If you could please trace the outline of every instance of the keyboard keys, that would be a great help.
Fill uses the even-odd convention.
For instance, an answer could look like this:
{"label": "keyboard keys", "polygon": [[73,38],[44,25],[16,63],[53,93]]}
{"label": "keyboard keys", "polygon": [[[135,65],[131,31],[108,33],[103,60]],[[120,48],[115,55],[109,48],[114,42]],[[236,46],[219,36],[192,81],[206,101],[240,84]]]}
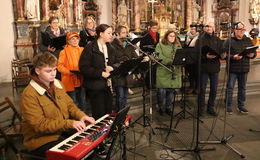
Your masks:
{"label": "keyboard keys", "polygon": [[77,143],[77,142],[72,141],[68,141],[67,144],[73,145]]}
{"label": "keyboard keys", "polygon": [[73,140],[78,141],[84,138],[85,137],[77,136],[72,139]]}
{"label": "keyboard keys", "polygon": [[79,135],[85,137],[89,134],[86,133],[82,133]]}
{"label": "keyboard keys", "polygon": [[68,145],[62,145],[62,146],[57,149],[64,150],[65,150],[71,147]]}

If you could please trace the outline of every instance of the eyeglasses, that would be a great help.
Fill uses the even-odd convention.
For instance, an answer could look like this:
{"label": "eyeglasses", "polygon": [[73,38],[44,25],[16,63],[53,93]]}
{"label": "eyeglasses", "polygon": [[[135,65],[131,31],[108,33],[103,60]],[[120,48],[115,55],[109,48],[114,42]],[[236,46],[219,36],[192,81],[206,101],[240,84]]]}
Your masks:
{"label": "eyeglasses", "polygon": [[70,40],[78,40],[79,38],[75,36],[69,39]]}
{"label": "eyeglasses", "polygon": [[244,28],[237,28],[236,30],[244,32],[245,31],[247,30]]}
{"label": "eyeglasses", "polygon": [[213,27],[209,25],[205,25],[204,27],[206,27],[213,28]]}
{"label": "eyeglasses", "polygon": [[170,36],[167,37],[174,38],[176,37],[174,36],[168,35]]}

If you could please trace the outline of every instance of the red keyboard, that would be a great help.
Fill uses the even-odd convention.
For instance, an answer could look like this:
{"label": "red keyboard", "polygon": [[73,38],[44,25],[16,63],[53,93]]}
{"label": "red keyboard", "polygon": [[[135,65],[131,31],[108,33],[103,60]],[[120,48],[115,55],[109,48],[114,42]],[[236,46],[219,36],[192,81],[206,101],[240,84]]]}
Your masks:
{"label": "red keyboard", "polygon": [[[74,134],[60,143],[50,149],[46,152],[46,156],[47,160],[84,160],[92,154],[94,150],[92,150],[100,144],[100,143],[104,141],[108,134],[112,123],[116,115],[117,114],[108,114],[104,116],[97,120],[95,125],[92,124],[87,126],[85,131],[83,132],[78,132]],[[131,118],[128,114],[126,117],[126,122],[127,124],[130,120]]]}

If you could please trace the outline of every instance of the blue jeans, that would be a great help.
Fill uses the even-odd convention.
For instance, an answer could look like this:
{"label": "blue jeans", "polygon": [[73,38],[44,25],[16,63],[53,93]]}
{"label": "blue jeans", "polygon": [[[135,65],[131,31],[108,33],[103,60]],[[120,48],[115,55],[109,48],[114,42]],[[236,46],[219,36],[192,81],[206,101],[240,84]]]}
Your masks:
{"label": "blue jeans", "polygon": [[[157,91],[157,101],[158,105],[161,110],[165,111],[166,107],[168,109],[170,109],[173,102],[174,90],[175,89],[158,88]],[[164,102],[165,99],[165,104]]]}
{"label": "blue jeans", "polygon": [[247,73],[230,73],[227,86],[227,95],[226,99],[227,101],[227,106],[230,110],[231,109],[232,99],[234,87],[237,79],[238,82],[238,90],[237,99],[238,107],[243,109],[246,98],[246,89],[247,77]]}
{"label": "blue jeans", "polygon": [[127,87],[117,87],[115,88],[116,90],[116,104],[118,111],[122,109],[126,106],[127,101],[128,89]]}
{"label": "blue jeans", "polygon": [[82,87],[76,87],[74,91],[68,92],[66,93],[73,99],[74,103],[78,106],[78,108],[85,112],[86,110],[86,100],[85,89]]}
{"label": "blue jeans", "polygon": [[216,73],[204,73],[202,72],[200,76],[200,83],[199,100],[199,107],[200,109],[204,109],[205,107],[205,96],[208,80],[209,78],[210,82],[210,90],[209,97],[207,107],[208,110],[214,109],[213,108],[215,104],[215,101],[217,93],[218,79],[218,72]]}

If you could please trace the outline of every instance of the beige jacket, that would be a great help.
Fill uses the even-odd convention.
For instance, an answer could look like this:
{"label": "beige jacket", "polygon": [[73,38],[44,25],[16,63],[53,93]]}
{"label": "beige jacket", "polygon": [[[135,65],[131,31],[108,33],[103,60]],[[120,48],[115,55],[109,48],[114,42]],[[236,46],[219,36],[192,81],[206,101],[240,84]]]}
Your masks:
{"label": "beige jacket", "polygon": [[69,97],[61,84],[58,80],[55,80],[54,83],[55,100],[52,100],[44,88],[39,85],[33,80],[31,80],[30,84],[25,88],[21,96],[20,102],[20,106],[23,118],[22,127],[22,133],[24,137],[24,144],[26,148],[30,151],[36,149],[41,146],[49,142],[57,140],[62,132],[68,129],[73,128],[73,123],[74,119],[78,120],[84,116],[85,116],[85,113],[81,111],[77,107],[73,102],[73,100]]}

